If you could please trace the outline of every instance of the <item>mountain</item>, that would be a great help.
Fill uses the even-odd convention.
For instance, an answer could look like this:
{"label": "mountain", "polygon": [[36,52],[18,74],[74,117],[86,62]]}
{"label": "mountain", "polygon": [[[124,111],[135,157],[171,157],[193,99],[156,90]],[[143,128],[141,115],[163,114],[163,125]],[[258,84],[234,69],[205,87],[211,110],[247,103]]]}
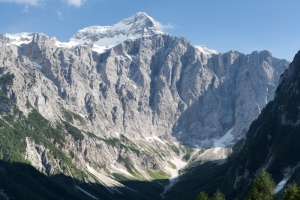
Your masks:
{"label": "mountain", "polygon": [[[98,198],[100,194],[131,199],[135,197],[146,199],[155,199],[163,196],[177,181],[181,168],[213,160],[225,162],[235,143],[244,137],[252,121],[256,119],[268,102],[272,101],[281,74],[289,65],[288,61],[275,58],[269,51],[254,52],[247,55],[234,51],[219,53],[204,46],[194,46],[186,39],[173,36],[160,30],[160,23],[155,21],[145,13],[138,13],[112,26],[94,26],[80,30],[67,42],[60,42],[55,38],[40,33],[0,34],[0,45],[1,121],[3,129],[0,142],[3,161],[29,163],[41,172],[52,177],[61,174],[74,179],[73,187],[85,188],[83,192]],[[84,183],[96,183],[101,193]]]}
{"label": "mountain", "polygon": [[[192,168],[188,175],[184,175],[174,188],[166,194],[170,199],[174,199],[195,198],[200,191],[205,190],[212,194],[216,188],[221,188],[229,199],[241,198],[245,197],[251,186],[251,182],[260,171],[264,168],[272,175],[277,185],[274,192],[281,195],[287,185],[294,182],[300,185],[299,168],[300,161],[298,153],[300,149],[299,140],[299,108],[300,60],[300,50],[287,70],[281,76],[279,85],[276,91],[274,100],[269,102],[257,119],[253,121],[246,135],[246,140],[237,144],[234,148],[239,152],[229,159],[230,161],[222,165],[217,166],[210,164]],[[196,182],[198,184],[191,184]]]}
{"label": "mountain", "polygon": [[111,26],[96,26],[88,27],[78,31],[66,44],[82,44],[87,43],[85,44],[92,43],[93,45],[93,50],[102,53],[104,48],[107,49],[112,47],[128,39],[135,39],[147,36],[148,35],[150,36],[154,34],[158,34],[162,33],[160,29],[160,24],[153,19],[144,12],[140,12],[128,18],[123,20],[118,23]]}

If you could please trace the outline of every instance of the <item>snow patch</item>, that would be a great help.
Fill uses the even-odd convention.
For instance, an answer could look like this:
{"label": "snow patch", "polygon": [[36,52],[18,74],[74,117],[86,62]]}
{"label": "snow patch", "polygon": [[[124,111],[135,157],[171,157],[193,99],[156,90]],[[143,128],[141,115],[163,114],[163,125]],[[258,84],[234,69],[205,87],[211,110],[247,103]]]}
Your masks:
{"label": "snow patch", "polygon": [[155,142],[153,141],[155,140],[163,144],[164,146],[165,144],[160,138],[156,136],[151,136],[153,137],[146,137],[145,139],[151,142]]}
{"label": "snow patch", "polygon": [[33,37],[34,33],[22,32],[23,33],[10,34],[4,33],[6,34],[1,34],[0,37],[2,39],[8,44],[10,44],[14,45],[19,46],[23,44],[27,44],[31,42]]}
{"label": "snow patch", "polygon": [[[182,161],[181,159],[177,158],[174,157],[172,160],[170,160],[176,167],[176,169],[174,169],[168,166],[165,169],[171,174],[171,178],[179,177],[178,176],[178,171],[183,168],[187,165],[187,162]],[[169,170],[166,169],[168,168]]]}
{"label": "snow patch", "polygon": [[138,193],[139,192],[135,190],[122,184],[111,178],[107,176],[100,173],[94,169],[86,165],[88,171],[94,175],[94,176],[98,178],[98,179],[109,192],[113,194],[115,193],[124,194],[117,188],[125,188],[127,189]]}
{"label": "snow patch", "polygon": [[201,53],[206,54],[219,54],[219,52],[215,50],[211,49],[209,49],[204,45],[195,45],[197,46],[193,46],[201,52]]}
{"label": "snow patch", "polygon": [[0,196],[2,196],[5,200],[9,200],[10,199],[3,189],[0,189]]}
{"label": "snow patch", "polygon": [[[219,165],[227,161],[225,160],[228,156],[228,151],[229,153],[231,149],[230,147],[233,143],[234,145],[234,136],[230,133],[233,131],[234,127],[232,128],[226,132],[227,133],[218,139],[209,140],[205,140],[201,141],[201,146],[205,148],[207,148],[203,153],[198,156],[198,159],[200,159],[204,161],[218,161]],[[194,145],[196,148],[200,150],[201,149],[198,145]],[[203,146],[205,145],[204,144],[208,146],[208,148]]]}
{"label": "snow patch", "polygon": [[164,194],[178,181],[179,173],[178,173],[180,169],[183,169],[188,163],[181,160],[182,159],[176,158],[175,157],[171,160],[170,160],[176,167],[176,169],[174,169],[168,166],[165,167],[165,170],[171,174],[171,178],[169,180],[169,185],[165,187],[164,191],[161,195],[161,197],[164,197]]}
{"label": "snow patch", "polygon": [[221,80],[219,81],[224,82],[227,77],[225,76],[224,76],[219,79]]}
{"label": "snow patch", "polygon": [[145,13],[140,12],[111,26],[94,26],[88,27],[78,31],[69,41],[63,43],[58,41],[54,44],[58,47],[68,48],[72,48],[78,45],[83,45],[92,47],[92,50],[99,53],[103,53],[109,49],[127,40],[134,40],[143,37],[147,37],[156,34],[164,34],[160,29],[160,24],[150,17]]}
{"label": "snow patch", "polygon": [[258,109],[259,113],[261,113],[261,109],[258,103],[255,101],[256,104]]}
{"label": "snow patch", "polygon": [[216,148],[212,148],[214,154],[215,153],[216,154],[222,150],[222,147],[214,147]]}
{"label": "snow patch", "polygon": [[290,177],[286,178],[283,179],[283,180],[279,182],[274,191],[274,193],[278,193],[281,189],[282,190],[286,183],[289,179]]}
{"label": "snow patch", "polygon": [[125,187],[124,185],[104,175],[98,172],[94,169],[86,165],[88,171],[94,175],[94,176],[98,178],[98,179],[105,187],[110,193],[114,194],[115,192],[120,194],[124,194],[122,192],[118,190],[118,187]]}
{"label": "snow patch", "polygon": [[120,138],[120,134],[117,132],[115,132],[116,136],[119,138]]}
{"label": "snow patch", "polygon": [[[294,171],[297,166],[293,167],[295,168],[291,168],[289,167],[284,170],[284,175],[283,179],[279,182],[274,190],[274,193],[277,193],[282,190],[284,186],[285,186],[287,182],[290,178]],[[298,164],[297,164],[298,166],[300,165]]]}
{"label": "snow patch", "polygon": [[88,196],[94,199],[98,199],[97,200],[99,199],[97,198],[88,192],[78,186],[77,185],[77,189],[78,189]]}
{"label": "snow patch", "polygon": [[35,62],[32,62],[32,65],[33,63],[35,67],[41,69],[42,69],[42,66]]}
{"label": "snow patch", "polygon": [[132,178],[134,178],[130,173],[123,169],[119,168],[115,167],[117,166],[111,165],[113,169],[114,169]]}
{"label": "snow patch", "polygon": [[136,84],[132,83],[131,84],[135,90],[138,88]]}
{"label": "snow patch", "polygon": [[215,147],[215,148],[206,149],[205,151],[198,156],[198,160],[200,160],[204,162],[209,161],[214,161],[218,164],[222,164],[226,162],[226,158],[227,158],[230,151],[230,148],[219,147]]}
{"label": "snow patch", "polygon": [[223,147],[223,148],[228,146],[228,145],[232,144],[233,139],[234,141],[234,137],[231,133],[234,128],[234,127],[232,128],[226,132],[227,133],[220,138],[216,140],[214,140],[214,147]]}
{"label": "snow patch", "polygon": [[81,117],[85,119],[86,118],[87,118],[84,114],[78,113]]}

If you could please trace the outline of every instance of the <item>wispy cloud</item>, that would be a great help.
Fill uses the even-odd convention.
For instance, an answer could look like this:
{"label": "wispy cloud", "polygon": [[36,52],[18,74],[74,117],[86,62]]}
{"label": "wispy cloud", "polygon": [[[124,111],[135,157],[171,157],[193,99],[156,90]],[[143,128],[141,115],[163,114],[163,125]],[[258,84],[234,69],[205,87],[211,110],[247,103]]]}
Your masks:
{"label": "wispy cloud", "polygon": [[25,5],[22,11],[23,12],[27,12],[25,13],[29,12],[29,6],[27,5]]}
{"label": "wispy cloud", "polygon": [[161,24],[161,23],[156,21],[156,25],[160,28],[161,31],[163,31],[167,29],[175,29],[176,27],[176,25],[173,25],[169,23],[164,25],[165,24]]}
{"label": "wispy cloud", "polygon": [[60,10],[56,10],[56,12],[60,20],[63,20],[63,15],[61,11]]}
{"label": "wispy cloud", "polygon": [[0,2],[6,2],[15,3],[29,5],[35,6],[39,5],[40,0],[0,0]]}
{"label": "wispy cloud", "polygon": [[174,29],[177,27],[174,25],[172,25],[169,23],[165,25],[161,24],[161,29],[164,29],[162,30],[167,29]]}
{"label": "wispy cloud", "polygon": [[[42,1],[46,1],[44,0],[0,0],[0,2],[4,2],[13,3],[23,4],[32,6],[36,6],[40,5]],[[64,2],[68,4],[69,5],[74,6],[79,8],[86,0],[61,0]],[[27,8],[24,9],[27,10],[28,10],[28,6]]]}
{"label": "wispy cloud", "polygon": [[79,7],[87,0],[64,0],[67,4],[72,6]]}

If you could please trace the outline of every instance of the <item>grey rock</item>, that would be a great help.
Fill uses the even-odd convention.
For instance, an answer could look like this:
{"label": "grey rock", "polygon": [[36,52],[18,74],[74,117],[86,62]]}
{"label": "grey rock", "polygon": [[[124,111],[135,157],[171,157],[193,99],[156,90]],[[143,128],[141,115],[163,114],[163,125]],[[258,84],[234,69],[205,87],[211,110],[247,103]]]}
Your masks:
{"label": "grey rock", "polygon": [[[280,75],[289,65],[289,61],[274,58],[269,51],[254,52],[248,55],[233,51],[225,53],[206,53],[195,47],[186,39],[158,32],[155,23],[144,14],[136,15],[135,22],[141,18],[143,23],[133,23],[134,31],[143,30],[141,38],[127,40],[101,54],[93,51],[93,45],[80,45],[70,48],[57,47],[55,39],[39,33],[31,34],[32,41],[15,47],[5,35],[0,36],[0,60],[1,74],[13,73],[15,77],[13,86],[5,86],[6,94],[26,116],[31,111],[26,105],[27,101],[55,126],[61,120],[66,120],[65,111],[75,113],[72,124],[83,131],[85,138],[78,142],[68,134],[62,151],[69,155],[71,151],[75,153],[78,161],[73,160],[77,167],[83,169],[88,165],[98,169],[105,168],[111,170],[113,166],[129,171],[121,158],[126,158],[134,169],[139,169],[143,176],[149,178],[148,170],[164,170],[169,159],[180,158],[186,153],[182,150],[174,151],[171,146],[181,147],[177,142],[186,147],[208,148],[217,147],[215,141],[230,131],[234,138],[219,147],[230,147],[238,140],[244,137],[252,121],[256,118],[267,103],[273,99]],[[44,153],[52,154],[44,147],[37,148],[38,145],[28,139],[27,144],[28,149],[25,155],[36,168],[48,174],[54,173],[54,165],[64,172],[64,165],[58,160],[52,159]],[[81,31],[74,36],[75,39],[90,37],[92,42],[98,40],[95,35],[90,35]],[[114,137],[121,145],[117,146],[107,142]],[[87,132],[93,133],[96,137],[88,136]],[[206,152],[205,159],[217,156],[209,156]],[[0,109],[5,109],[0,102]]]}

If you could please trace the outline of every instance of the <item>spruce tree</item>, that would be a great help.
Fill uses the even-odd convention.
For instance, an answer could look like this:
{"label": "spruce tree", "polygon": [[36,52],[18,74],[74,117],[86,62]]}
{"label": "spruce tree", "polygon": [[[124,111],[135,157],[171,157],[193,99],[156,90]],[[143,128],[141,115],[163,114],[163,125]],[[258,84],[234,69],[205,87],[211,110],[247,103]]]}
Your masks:
{"label": "spruce tree", "polygon": [[282,199],[283,200],[299,200],[300,198],[300,188],[298,188],[295,182],[293,184],[289,184],[287,187],[287,188],[284,193],[284,195]]}
{"label": "spruce tree", "polygon": [[217,190],[213,195],[210,200],[225,200],[225,196],[218,188]]}
{"label": "spruce tree", "polygon": [[208,200],[208,195],[203,191],[201,192],[200,193],[197,198],[196,200]]}
{"label": "spruce tree", "polygon": [[275,186],[275,184],[270,174],[265,171],[267,170],[263,169],[257,176],[254,180],[252,188],[250,192],[246,198],[246,200],[274,200],[275,198],[274,192]]}

